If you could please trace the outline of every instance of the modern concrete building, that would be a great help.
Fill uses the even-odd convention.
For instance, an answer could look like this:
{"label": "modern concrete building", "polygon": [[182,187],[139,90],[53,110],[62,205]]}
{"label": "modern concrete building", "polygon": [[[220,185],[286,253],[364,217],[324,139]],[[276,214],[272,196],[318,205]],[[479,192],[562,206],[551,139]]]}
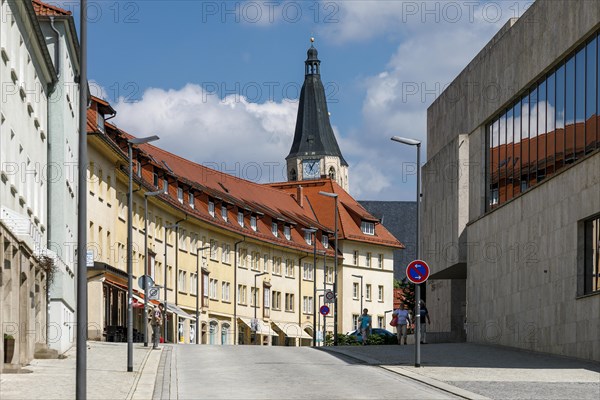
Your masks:
{"label": "modern concrete building", "polygon": [[[600,28],[600,2],[582,1],[537,1],[518,19],[511,19],[506,24],[427,110],[427,162],[423,170],[423,257],[432,266],[432,277],[427,283],[428,308],[433,322],[430,331],[436,331],[437,340],[462,340],[489,343],[600,361],[600,286],[599,282],[600,174],[599,90],[600,54],[598,33]],[[457,172],[452,177],[447,174],[450,169]]]}

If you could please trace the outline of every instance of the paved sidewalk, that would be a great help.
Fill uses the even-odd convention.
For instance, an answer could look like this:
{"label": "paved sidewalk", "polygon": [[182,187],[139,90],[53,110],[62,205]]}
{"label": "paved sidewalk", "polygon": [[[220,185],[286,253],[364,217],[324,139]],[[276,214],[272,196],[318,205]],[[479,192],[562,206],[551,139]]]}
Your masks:
{"label": "paved sidewalk", "polygon": [[352,357],[371,365],[378,365],[386,369],[446,390],[458,389],[455,394],[468,398],[515,399],[562,399],[571,398],[596,400],[600,398],[600,363],[588,362],[567,358],[510,349],[504,347],[480,345],[469,343],[449,343],[421,345],[421,368],[414,368],[414,356],[415,350],[413,345],[403,346],[346,346],[321,348],[326,351]]}
{"label": "paved sidewalk", "polygon": [[[133,362],[133,372],[127,372],[127,343],[117,343],[95,342],[89,341],[88,345],[87,358],[87,393],[89,399],[151,399],[161,351],[153,351],[139,343],[134,343]],[[34,360],[25,369],[33,373],[5,374],[0,375],[0,399],[4,400],[23,399],[75,399],[75,346],[66,353],[67,359],[41,360]]]}

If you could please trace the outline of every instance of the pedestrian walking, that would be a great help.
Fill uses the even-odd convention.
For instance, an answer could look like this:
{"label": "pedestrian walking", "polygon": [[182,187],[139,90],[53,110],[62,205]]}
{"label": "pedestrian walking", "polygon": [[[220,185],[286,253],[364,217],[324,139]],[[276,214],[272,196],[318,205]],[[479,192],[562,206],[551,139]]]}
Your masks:
{"label": "pedestrian walking", "polygon": [[153,309],[150,313],[149,317],[152,328],[153,336],[153,349],[158,349],[158,345],[160,340],[160,331],[163,323],[164,311],[164,306],[161,302],[159,305],[155,305]]}
{"label": "pedestrian walking", "polygon": [[424,300],[420,300],[420,334],[421,344],[425,344],[427,343],[426,338],[426,325],[430,323],[430,319],[427,308],[426,308]]}
{"label": "pedestrian walking", "polygon": [[372,319],[370,315],[368,315],[368,310],[369,309],[365,308],[362,315],[358,318],[360,332],[361,332],[362,341],[362,345],[366,345],[366,342],[371,329],[372,321]]}
{"label": "pedestrian walking", "polygon": [[397,318],[397,324],[396,326],[398,343],[400,346],[402,339],[405,346],[407,343],[407,335],[408,327],[410,323],[410,314],[408,310],[408,305],[404,304],[398,309],[393,311],[392,316]]}

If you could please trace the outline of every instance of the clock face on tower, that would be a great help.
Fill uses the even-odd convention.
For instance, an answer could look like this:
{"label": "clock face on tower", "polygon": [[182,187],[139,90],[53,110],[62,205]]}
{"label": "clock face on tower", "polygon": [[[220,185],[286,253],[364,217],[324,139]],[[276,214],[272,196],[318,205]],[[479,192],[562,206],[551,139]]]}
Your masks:
{"label": "clock face on tower", "polygon": [[320,160],[303,160],[302,164],[303,168],[302,170],[303,172],[303,179],[316,179],[320,177]]}

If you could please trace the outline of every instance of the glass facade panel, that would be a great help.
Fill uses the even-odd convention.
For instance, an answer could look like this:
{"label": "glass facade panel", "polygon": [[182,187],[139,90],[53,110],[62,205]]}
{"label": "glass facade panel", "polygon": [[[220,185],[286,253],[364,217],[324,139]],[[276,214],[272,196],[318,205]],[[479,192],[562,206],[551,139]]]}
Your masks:
{"label": "glass facade panel", "polygon": [[586,102],[585,107],[586,111],[585,116],[585,155],[595,149],[597,126],[596,102],[597,98],[597,39],[595,38],[586,46]]}
{"label": "glass facade panel", "polygon": [[600,39],[596,35],[572,54],[561,61],[537,83],[526,90],[524,95],[495,117],[487,127],[488,152],[487,156],[488,207],[492,208],[507,201],[558,171],[560,169],[600,147]]}

